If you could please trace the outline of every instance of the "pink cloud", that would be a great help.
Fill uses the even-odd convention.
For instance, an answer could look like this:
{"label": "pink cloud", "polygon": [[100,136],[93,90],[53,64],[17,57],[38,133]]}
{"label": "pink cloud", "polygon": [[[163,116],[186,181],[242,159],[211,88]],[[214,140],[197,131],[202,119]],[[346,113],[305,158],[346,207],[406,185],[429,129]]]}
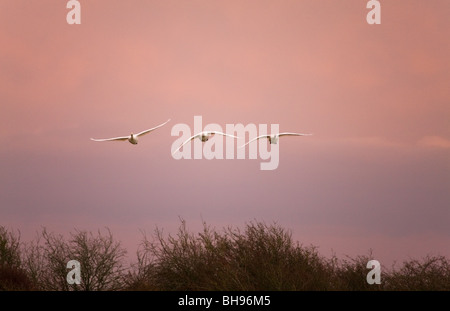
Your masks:
{"label": "pink cloud", "polygon": [[439,136],[425,136],[418,141],[418,145],[422,147],[436,148],[443,149],[450,149],[450,140],[447,139]]}

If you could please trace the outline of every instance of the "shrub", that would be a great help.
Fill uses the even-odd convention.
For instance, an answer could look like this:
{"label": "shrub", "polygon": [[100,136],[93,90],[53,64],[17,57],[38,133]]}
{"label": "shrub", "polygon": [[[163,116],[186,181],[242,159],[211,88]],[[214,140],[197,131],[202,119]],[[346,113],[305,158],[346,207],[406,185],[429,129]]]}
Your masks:
{"label": "shrub", "polygon": [[415,291],[450,291],[450,262],[445,256],[428,256],[419,261],[414,259],[404,262],[402,267],[398,270],[391,273],[386,279],[387,289],[390,290]]}
{"label": "shrub", "polygon": [[16,233],[8,231],[4,226],[0,226],[0,266],[16,267],[20,267],[21,263],[20,254],[20,232]]}
{"label": "shrub", "polygon": [[[180,291],[193,290],[260,291],[271,290],[298,291],[303,290],[340,290],[344,291],[381,290],[412,290],[421,291],[450,290],[450,260],[443,256],[428,256],[420,260],[405,261],[399,269],[382,269],[380,285],[369,285],[366,280],[368,272],[367,263],[373,258],[372,254],[339,260],[334,255],[330,260],[320,256],[315,246],[304,246],[294,241],[289,231],[275,224],[268,225],[261,222],[249,222],[243,229],[228,227],[218,231],[204,224],[202,232],[194,233],[188,231],[183,219],[176,234],[165,236],[159,227],[150,238],[144,235],[137,253],[137,261],[130,266],[124,266],[125,251],[108,230],[106,234],[74,230],[67,241],[63,236],[48,232],[44,229],[35,240],[27,244],[20,242],[20,232],[9,231],[0,225],[0,290],[176,290]],[[66,278],[69,271],[66,265],[69,260],[79,260],[81,268],[81,285],[69,285]]]}
{"label": "shrub", "polygon": [[31,290],[33,287],[32,283],[25,271],[21,270],[21,261],[20,238],[20,232],[16,233],[9,231],[4,227],[0,225],[0,290]]}
{"label": "shrub", "polygon": [[[278,226],[261,223],[249,223],[243,232],[237,229],[228,228],[221,234],[213,230],[204,224],[203,232],[196,235],[187,231],[185,222],[183,221],[175,237],[171,236],[164,237],[161,230],[157,229],[154,238],[150,241],[145,236],[138,254],[141,264],[135,269],[146,272],[145,277],[139,279],[140,284],[146,283],[149,288],[156,287],[162,290],[233,290],[237,291],[252,290],[321,290],[331,288],[329,280],[329,266],[325,259],[321,258],[313,247],[303,247],[293,242],[290,233]],[[134,274],[136,280],[138,274]],[[145,264],[143,258],[147,259]]]}
{"label": "shrub", "polygon": [[368,256],[358,256],[355,258],[346,257],[348,258],[337,262],[334,273],[332,277],[337,290],[356,291],[382,290],[384,286],[384,280],[388,272],[382,268],[382,280],[381,284],[367,284],[367,274],[371,270],[367,268],[367,263],[374,258],[371,251]]}
{"label": "shrub", "polygon": [[0,265],[0,291],[25,291],[35,289],[32,282],[24,270],[17,268],[4,265]]}

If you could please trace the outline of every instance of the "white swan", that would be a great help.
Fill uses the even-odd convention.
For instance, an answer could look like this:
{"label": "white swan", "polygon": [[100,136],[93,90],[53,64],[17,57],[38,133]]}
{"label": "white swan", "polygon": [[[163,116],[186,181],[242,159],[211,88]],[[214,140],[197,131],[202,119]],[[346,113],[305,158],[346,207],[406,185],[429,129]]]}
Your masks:
{"label": "white swan", "polygon": [[116,138],[101,139],[97,139],[91,138],[91,140],[96,141],[123,141],[127,140],[132,144],[136,145],[138,142],[138,137],[149,133],[158,128],[161,127],[170,121],[170,119],[165,122],[153,128],[146,130],[143,131],[137,134],[133,134],[132,132],[129,136],[115,137]]}
{"label": "white swan", "polygon": [[270,135],[262,135],[255,138],[251,140],[245,144],[240,147],[241,148],[245,147],[245,146],[254,141],[263,138],[267,138],[270,144],[277,144],[280,136],[309,136],[313,134],[292,133],[288,132],[283,132],[285,133],[281,133]]}
{"label": "white swan", "polygon": [[192,140],[196,138],[199,138],[202,142],[206,142],[207,141],[216,134],[217,134],[234,138],[239,138],[239,137],[216,131],[204,131],[192,136],[184,142],[183,143],[180,147],[175,150],[172,154],[173,155],[178,151],[186,144]]}

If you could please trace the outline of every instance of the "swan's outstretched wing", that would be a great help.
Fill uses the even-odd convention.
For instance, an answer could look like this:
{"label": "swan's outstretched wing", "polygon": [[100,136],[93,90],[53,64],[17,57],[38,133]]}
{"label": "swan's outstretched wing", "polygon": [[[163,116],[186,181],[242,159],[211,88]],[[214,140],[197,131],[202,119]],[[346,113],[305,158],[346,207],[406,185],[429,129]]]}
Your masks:
{"label": "swan's outstretched wing", "polygon": [[170,119],[168,120],[162,124],[159,125],[153,128],[149,129],[148,129],[137,134],[135,135],[139,136],[144,135],[160,127],[161,127],[170,121]]}
{"label": "swan's outstretched wing", "polygon": [[240,138],[239,137],[232,135],[231,135],[224,133],[216,131],[208,131],[207,133],[217,134],[230,137],[238,139],[236,138]]}
{"label": "swan's outstretched wing", "polygon": [[119,137],[104,139],[97,139],[91,138],[91,140],[96,141],[124,141],[129,139],[131,137],[129,136],[122,136],[124,137]]}
{"label": "swan's outstretched wing", "polygon": [[192,140],[196,138],[200,137],[204,135],[213,134],[217,134],[225,136],[234,137],[232,138],[237,138],[239,137],[235,136],[220,132],[216,131],[204,131],[206,132],[201,132],[193,136],[192,136],[183,143],[180,147],[175,150],[172,154],[173,155],[178,151],[186,144]]}
{"label": "swan's outstretched wing", "polygon": [[296,133],[286,132],[282,132],[284,133],[279,133],[278,136],[309,136],[313,134],[310,134]]}
{"label": "swan's outstretched wing", "polygon": [[245,144],[239,147],[239,148],[243,148],[244,147],[252,142],[262,138],[268,138],[271,136],[269,135],[263,135],[259,136],[255,138],[254,138]]}
{"label": "swan's outstretched wing", "polygon": [[202,133],[198,134],[197,134],[193,136],[192,136],[184,142],[182,143],[184,144],[180,145],[180,147],[175,150],[172,154],[173,155],[177,152],[186,144],[192,140],[200,136]]}

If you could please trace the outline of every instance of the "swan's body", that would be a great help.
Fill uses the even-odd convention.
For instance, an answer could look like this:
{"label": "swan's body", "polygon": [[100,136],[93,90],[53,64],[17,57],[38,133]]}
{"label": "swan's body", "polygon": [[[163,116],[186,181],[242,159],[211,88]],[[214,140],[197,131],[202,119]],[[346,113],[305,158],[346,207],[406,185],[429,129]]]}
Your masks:
{"label": "swan's body", "polygon": [[170,121],[170,119],[165,122],[153,128],[145,130],[137,134],[134,134],[132,133],[128,136],[117,137],[113,138],[101,139],[97,139],[91,138],[91,140],[96,141],[124,141],[128,140],[130,143],[135,145],[138,144],[138,137],[142,136],[151,132],[164,125],[168,122]]}
{"label": "swan's body", "polygon": [[254,141],[258,140],[262,138],[267,138],[270,144],[277,144],[280,136],[309,136],[313,134],[292,133],[286,132],[283,133],[281,133],[270,135],[262,135],[255,138],[251,140],[245,144],[240,147],[241,148],[245,146]]}
{"label": "swan's body", "polygon": [[238,138],[239,137],[235,136],[220,132],[216,131],[204,131],[192,136],[184,142],[183,143],[180,147],[175,150],[172,154],[174,154],[178,151],[186,144],[196,138],[200,139],[202,142],[206,142],[207,141],[216,134],[217,134],[234,138]]}

